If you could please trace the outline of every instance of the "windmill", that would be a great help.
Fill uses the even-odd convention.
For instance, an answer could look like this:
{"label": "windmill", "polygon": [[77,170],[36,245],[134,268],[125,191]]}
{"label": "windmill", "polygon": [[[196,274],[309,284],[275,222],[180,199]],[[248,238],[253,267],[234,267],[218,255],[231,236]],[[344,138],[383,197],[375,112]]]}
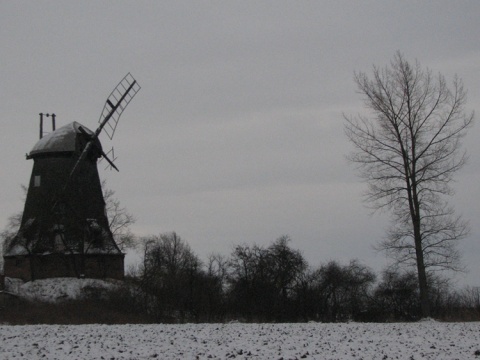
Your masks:
{"label": "windmill", "polygon": [[119,170],[103,150],[98,137],[103,132],[112,140],[121,115],[141,87],[129,72],[119,83],[108,97],[101,113],[97,129],[93,132],[76,121],[56,129],[54,120],[56,115],[52,114],[52,131],[44,136],[43,129],[43,113],[40,117],[40,138],[26,157],[35,161],[33,167],[20,228],[17,234],[8,245],[4,257],[4,271],[6,277],[20,278],[26,281],[42,278],[61,277],[123,278],[123,267],[124,255],[116,244],[109,226],[97,165],[99,159],[105,159],[113,169]]}

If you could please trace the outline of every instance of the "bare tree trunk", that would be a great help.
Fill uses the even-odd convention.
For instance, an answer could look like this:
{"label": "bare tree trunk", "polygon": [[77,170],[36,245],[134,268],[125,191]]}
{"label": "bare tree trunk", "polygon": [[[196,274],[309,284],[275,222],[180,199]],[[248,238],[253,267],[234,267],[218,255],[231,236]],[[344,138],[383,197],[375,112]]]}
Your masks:
{"label": "bare tree trunk", "polygon": [[[411,160],[411,168],[408,166],[409,162],[408,156],[404,156],[405,171],[407,175],[407,188],[410,212],[413,228],[415,252],[420,298],[422,317],[425,318],[430,317],[430,306],[428,292],[428,286],[422,241],[421,226],[420,206],[418,198],[416,178],[416,164],[415,160]],[[416,159],[415,146],[415,138],[412,132],[410,132],[412,146],[411,155],[412,159]]]}
{"label": "bare tree trunk", "polygon": [[417,221],[416,224],[414,222],[414,227],[415,245],[418,280],[420,296],[421,309],[423,318],[430,317],[430,306],[428,292],[428,285],[425,266],[424,260],[424,256],[422,248],[422,241],[420,231],[420,227]]}

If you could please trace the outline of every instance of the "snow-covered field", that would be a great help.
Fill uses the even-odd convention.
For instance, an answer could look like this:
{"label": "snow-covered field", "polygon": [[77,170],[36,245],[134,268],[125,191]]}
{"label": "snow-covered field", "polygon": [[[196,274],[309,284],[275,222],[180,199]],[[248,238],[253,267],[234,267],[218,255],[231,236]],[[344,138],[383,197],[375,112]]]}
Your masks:
{"label": "snow-covered field", "polygon": [[0,359],[148,359],[152,358],[169,359],[355,359],[480,359],[480,323],[442,323],[430,321],[418,323],[371,324],[356,323],[340,324],[322,324],[316,323],[298,324],[206,324],[164,325],[122,325],[118,326],[96,325],[61,326],[0,326]]}

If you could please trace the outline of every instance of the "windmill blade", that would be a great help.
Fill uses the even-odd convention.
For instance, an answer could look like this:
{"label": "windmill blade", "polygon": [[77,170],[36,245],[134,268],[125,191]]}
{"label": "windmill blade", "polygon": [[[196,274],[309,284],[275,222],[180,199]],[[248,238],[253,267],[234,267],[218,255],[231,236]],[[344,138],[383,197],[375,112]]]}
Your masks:
{"label": "windmill blade", "polygon": [[104,131],[111,140],[113,138],[117,125],[121,115],[126,107],[136,94],[141,88],[132,75],[129,72],[119,83],[106,100],[104,107],[100,116],[99,123],[105,125]]}
{"label": "windmill blade", "polygon": [[[105,167],[106,170],[108,167],[113,168],[118,172],[119,172],[119,169],[115,166],[114,162],[116,159],[115,154],[114,156],[114,151],[113,146],[111,150],[110,150],[106,153],[102,150],[101,155],[102,153],[102,158],[99,160],[105,159],[108,163],[107,167]],[[112,159],[111,159],[107,156],[110,154],[112,154]]]}
{"label": "windmill blade", "polygon": [[109,159],[107,155],[108,154],[106,154],[102,151],[101,153],[104,159],[109,163],[110,167],[114,168],[118,173],[119,171],[119,170],[112,160]]}

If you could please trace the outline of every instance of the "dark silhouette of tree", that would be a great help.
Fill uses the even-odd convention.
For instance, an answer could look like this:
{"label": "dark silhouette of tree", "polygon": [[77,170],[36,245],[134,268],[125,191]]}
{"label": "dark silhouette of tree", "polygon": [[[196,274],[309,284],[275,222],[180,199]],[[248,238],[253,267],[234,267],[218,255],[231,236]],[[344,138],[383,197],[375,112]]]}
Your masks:
{"label": "dark silhouette of tree", "polygon": [[215,321],[223,321],[226,315],[226,296],[228,269],[228,260],[224,255],[213,253],[208,256],[205,276],[204,299],[204,303],[205,303],[203,311],[208,322]]}
{"label": "dark silhouette of tree", "polygon": [[267,248],[256,246],[251,247],[246,245],[236,247],[230,257],[229,266],[229,290],[228,294],[233,312],[239,316],[243,316],[250,320],[281,321],[291,320],[298,317],[299,310],[295,303],[297,283],[308,266],[301,253],[297,250],[290,248],[289,243],[291,239],[287,236],[282,236],[275,241]]}
{"label": "dark silhouette of tree", "polygon": [[259,317],[271,317],[271,307],[267,305],[271,303],[271,289],[269,288],[267,267],[266,265],[267,257],[266,250],[258,246],[237,245],[231,255],[228,265],[229,270],[228,281],[229,290],[228,288],[229,307],[235,317],[241,316],[250,319],[259,319]]}
{"label": "dark silhouette of tree", "polygon": [[377,210],[390,210],[392,215],[392,225],[385,240],[378,244],[378,249],[384,251],[399,264],[416,267],[418,277],[422,315],[426,317],[430,316],[427,271],[433,269],[461,270],[460,257],[456,247],[457,242],[468,234],[467,223],[454,214],[453,208],[447,204],[444,197],[453,193],[450,184],[455,173],[465,164],[466,154],[460,151],[461,140],[473,120],[473,113],[465,114],[466,93],[460,80],[456,76],[450,89],[442,75],[433,76],[430,70],[421,68],[419,63],[411,64],[405,60],[401,53],[397,52],[390,65],[382,69],[374,66],[372,78],[361,72],[355,74],[355,82],[367,108],[371,110],[370,116],[345,117],[346,121],[345,132],[355,149],[348,158],[358,166],[360,174],[368,183],[366,201]]}
{"label": "dark silhouette of tree", "polygon": [[[13,239],[17,234],[20,227],[23,214],[23,211],[19,211],[9,217],[6,225],[4,229],[0,233],[0,240],[1,244],[0,251],[0,271],[3,271],[3,256],[8,250]],[[21,184],[20,186],[22,190],[23,196],[23,201],[25,201],[26,196],[28,189],[25,185]]]}
{"label": "dark silhouette of tree", "polygon": [[150,237],[144,239],[144,254],[143,267],[141,271],[142,281],[142,286],[148,298],[146,302],[158,320],[169,321],[181,321],[190,317],[195,317],[198,303],[195,302],[196,287],[200,281],[201,263],[188,244],[181,239],[176,233],[172,232]]}
{"label": "dark silhouette of tree", "polygon": [[306,269],[300,275],[297,279],[294,289],[294,305],[296,308],[297,321],[302,321],[319,320],[322,309],[320,292],[317,286],[318,284],[318,273],[307,265]]}
{"label": "dark silhouette of tree", "polygon": [[11,241],[16,235],[20,227],[22,216],[22,212],[18,212],[18,213],[11,215],[8,219],[7,224],[0,234],[0,238],[3,239],[3,246],[4,250],[8,247]]}
{"label": "dark silhouette of tree", "polygon": [[421,313],[419,298],[419,294],[418,281],[415,272],[411,270],[407,271],[400,271],[397,269],[387,269],[382,274],[382,279],[375,290],[373,297],[374,301],[374,311],[379,318],[392,321],[411,321],[416,320],[420,317]]}
{"label": "dark silhouette of tree", "polygon": [[268,255],[271,259],[271,278],[275,292],[275,305],[276,319],[280,321],[288,320],[297,316],[295,309],[292,302],[293,296],[293,292],[298,282],[307,268],[307,264],[300,251],[292,249],[288,246],[291,239],[287,236],[282,236],[267,248]]}
{"label": "dark silhouette of tree", "polygon": [[105,179],[102,183],[102,187],[105,204],[105,209],[106,211],[110,229],[112,233],[117,246],[123,251],[129,248],[135,248],[136,244],[136,239],[130,227],[135,223],[136,219],[126,208],[122,206],[119,200],[115,196],[115,191],[108,188]]}
{"label": "dark silhouette of tree", "polygon": [[353,260],[347,265],[342,265],[335,261],[331,261],[314,272],[314,281],[313,285],[316,290],[317,297],[319,305],[317,312],[321,320],[335,322],[337,321],[356,320],[360,313],[366,309],[370,288],[373,284],[376,278],[374,273],[367,267],[360,264],[357,260]]}

